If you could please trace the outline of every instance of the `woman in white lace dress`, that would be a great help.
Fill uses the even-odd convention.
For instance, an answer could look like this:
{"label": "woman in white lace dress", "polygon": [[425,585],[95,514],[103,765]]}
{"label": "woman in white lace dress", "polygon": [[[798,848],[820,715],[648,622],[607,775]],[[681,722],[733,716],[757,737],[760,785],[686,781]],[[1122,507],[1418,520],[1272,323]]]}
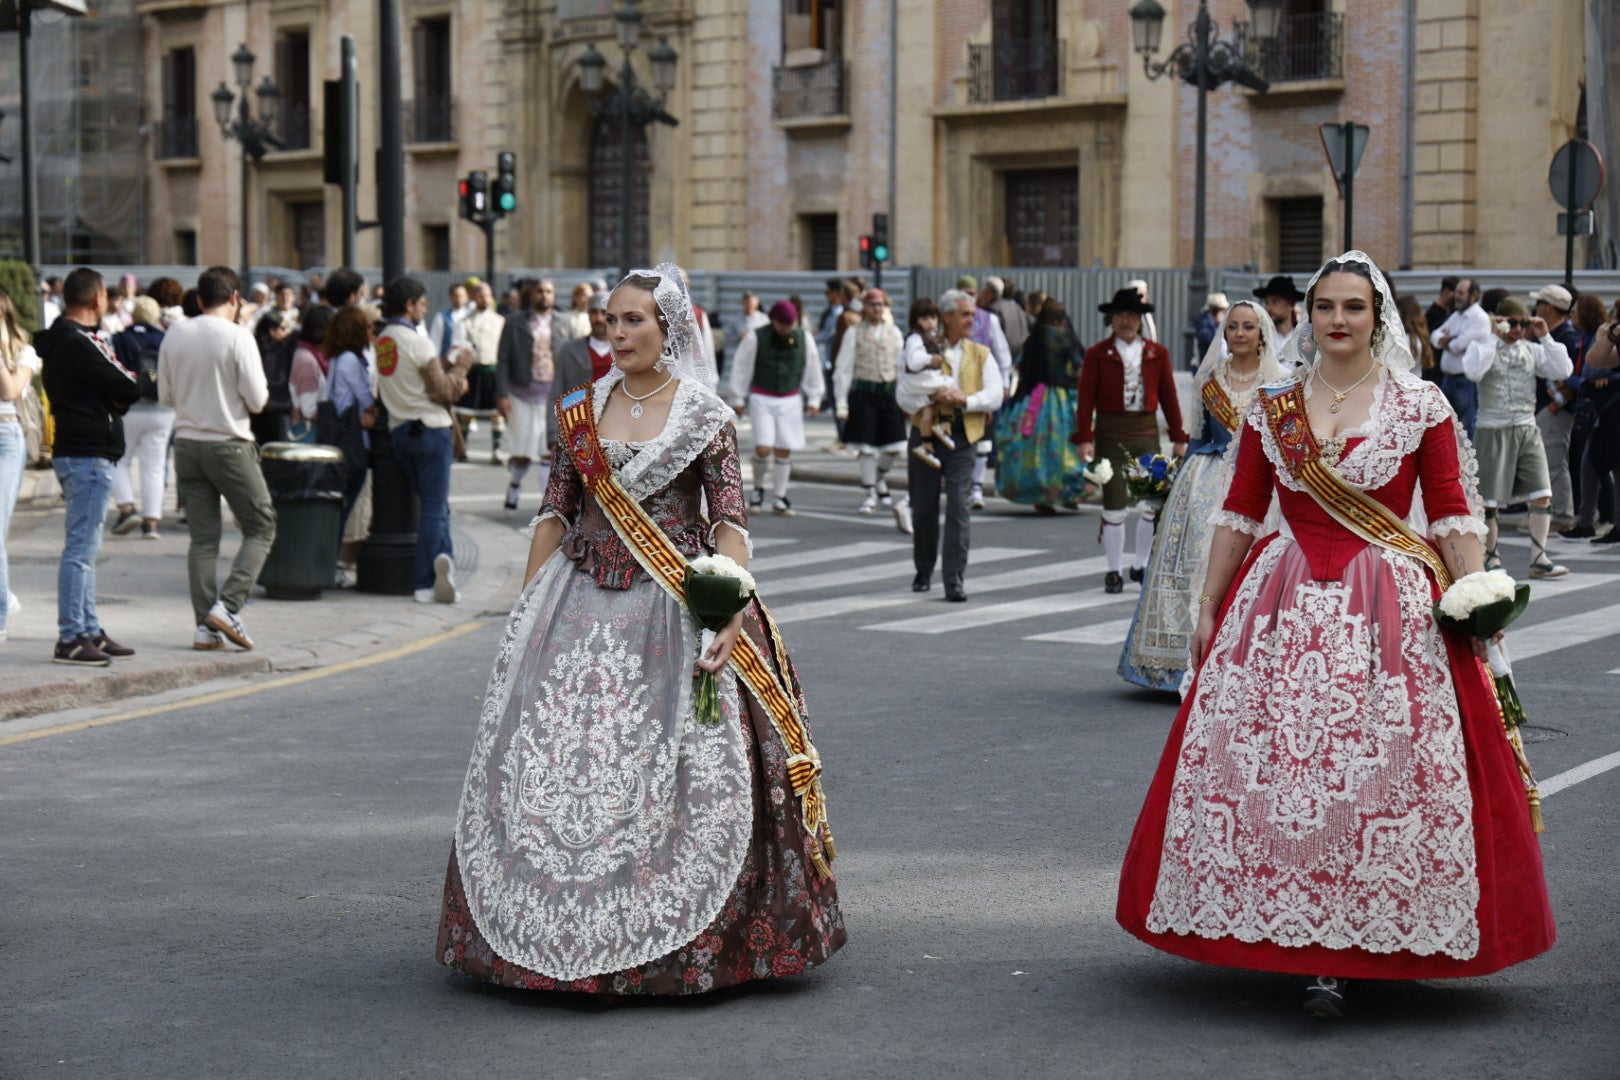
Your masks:
{"label": "woman in white lace dress", "polygon": [[[781,710],[790,705],[802,725],[805,705],[791,661],[756,599],[706,648],[680,600],[651,574],[643,551],[628,548],[615,515],[616,494],[628,495],[666,538],[675,561],[718,551],[745,565],[749,552],[733,413],[697,376],[695,320],[678,267],[633,272],[613,291],[607,311],[616,368],[594,384],[558,396],[563,432],[534,534],[524,590],[512,612],[483,706],[456,826],[437,948],[439,961],[462,973],[508,986],[616,994],[684,994],[797,973],[827,959],[845,940],[820,798],[814,746],[788,747]],[[762,659],[774,713],[728,663],[744,637]],[[718,673],[722,723],[699,723],[693,708],[695,667]],[[592,488],[606,462],[618,488]]]}
{"label": "woman in white lace dress", "polygon": [[[1242,428],[1232,484],[1217,521],[1192,650],[1196,678],[1180,710],[1134,833],[1122,872],[1117,917],[1126,930],[1161,950],[1213,964],[1311,976],[1305,1007],[1316,1016],[1339,1016],[1347,979],[1425,979],[1486,974],[1549,949],[1555,928],[1523,786],[1481,656],[1484,644],[1440,628],[1434,616],[1439,562],[1452,578],[1482,569],[1481,525],[1472,449],[1439,389],[1417,377],[1388,285],[1366,255],[1353,251],[1322,267],[1307,292],[1307,320],[1284,342],[1282,358],[1302,365],[1285,382],[1262,389]],[[1378,516],[1393,524],[1375,544],[1346,523]],[[1263,529],[1274,496],[1282,513],[1278,531]],[[1358,520],[1347,506],[1376,512]]]}

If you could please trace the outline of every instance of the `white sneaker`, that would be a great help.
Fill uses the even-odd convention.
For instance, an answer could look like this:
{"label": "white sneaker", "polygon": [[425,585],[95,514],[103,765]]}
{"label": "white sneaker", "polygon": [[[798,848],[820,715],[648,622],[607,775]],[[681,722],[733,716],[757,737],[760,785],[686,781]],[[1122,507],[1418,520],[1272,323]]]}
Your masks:
{"label": "white sneaker", "polygon": [[873,515],[878,505],[879,498],[877,494],[874,490],[868,490],[857,509],[857,513],[863,515]]}
{"label": "white sneaker", "polygon": [[912,510],[909,500],[894,503],[892,508],[897,529],[903,534],[910,535],[914,533]]}
{"label": "white sneaker", "polygon": [[971,491],[970,500],[970,509],[977,511],[985,509],[986,505],[985,499],[981,485],[974,485]]}
{"label": "white sneaker", "polygon": [[789,500],[782,496],[777,496],[772,503],[771,511],[773,515],[787,517],[794,517],[795,513]]}
{"label": "white sneaker", "polygon": [[243,624],[237,615],[228,611],[221,601],[216,601],[207,614],[204,621],[205,626],[219,633],[242,649],[251,650],[254,645]]}
{"label": "white sneaker", "polygon": [[432,589],[432,601],[445,604],[453,604],[459,602],[459,592],[455,584],[453,558],[447,553],[441,553],[434,558],[435,583]]}
{"label": "white sneaker", "polygon": [[194,639],[194,649],[200,651],[213,651],[222,650],[227,646],[227,641],[224,635],[204,624],[196,627]]}
{"label": "white sneaker", "polygon": [[414,590],[413,597],[415,602],[423,604],[431,604],[436,602],[435,588],[428,588]]}
{"label": "white sneaker", "polygon": [[15,593],[8,590],[8,617],[18,614],[22,609],[23,605],[19,598]]}

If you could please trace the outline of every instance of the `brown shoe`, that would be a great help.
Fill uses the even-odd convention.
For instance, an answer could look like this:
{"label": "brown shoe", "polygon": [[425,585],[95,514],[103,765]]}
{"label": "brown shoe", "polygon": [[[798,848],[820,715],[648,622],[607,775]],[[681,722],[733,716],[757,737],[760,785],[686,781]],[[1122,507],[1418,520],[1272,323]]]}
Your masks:
{"label": "brown shoe", "polygon": [[104,631],[95,635],[91,636],[89,640],[93,646],[113,659],[120,659],[135,656],[135,649],[122,645],[112,640]]}
{"label": "brown shoe", "polygon": [[53,657],[53,663],[77,666],[88,666],[111,667],[112,658],[92,644],[88,637],[81,637],[70,641],[57,641]]}

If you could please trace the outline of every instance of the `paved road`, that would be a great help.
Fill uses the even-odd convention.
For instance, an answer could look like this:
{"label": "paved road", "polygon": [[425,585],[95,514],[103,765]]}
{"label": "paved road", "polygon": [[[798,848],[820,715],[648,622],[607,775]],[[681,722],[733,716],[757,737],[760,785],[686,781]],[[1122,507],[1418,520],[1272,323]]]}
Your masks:
{"label": "paved road", "polygon": [[[849,489],[801,487],[799,519],[757,521],[759,573],[805,676],[828,783],[851,944],[828,965],[799,980],[695,1000],[617,1005],[492,990],[446,973],[431,956],[452,817],[498,627],[490,621],[406,655],[302,681],[232,686],[208,699],[168,699],[128,721],[0,745],[0,864],[5,889],[6,1007],[0,1014],[0,1076],[193,1077],[649,1077],[1300,1077],[1612,1078],[1620,1074],[1612,1015],[1620,978],[1619,768],[1550,796],[1544,847],[1562,938],[1554,953],[1489,979],[1359,987],[1352,1021],[1326,1029],[1298,1015],[1296,979],[1204,967],[1153,952],[1112,922],[1114,877],[1174,702],[1124,685],[1114,674],[1117,626],[1129,604],[1101,603],[1095,518],[990,514],[975,521],[976,551],[965,608],[912,598],[902,539],[882,522],[854,519]],[[1577,562],[1583,584],[1537,602],[1526,620],[1559,648],[1520,661],[1523,696],[1550,738],[1530,747],[1543,778],[1620,751],[1617,717],[1620,555]]]}

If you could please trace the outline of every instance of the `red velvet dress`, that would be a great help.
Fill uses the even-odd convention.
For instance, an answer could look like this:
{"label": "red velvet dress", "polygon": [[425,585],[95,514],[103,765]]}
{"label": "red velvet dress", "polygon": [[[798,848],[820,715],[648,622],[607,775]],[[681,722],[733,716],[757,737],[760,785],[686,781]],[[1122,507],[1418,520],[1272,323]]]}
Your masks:
{"label": "red velvet dress", "polygon": [[[1439,588],[1420,561],[1368,544],[1334,521],[1285,471],[1258,410],[1244,427],[1233,483],[1218,522],[1258,535],[1275,490],[1283,517],[1283,528],[1257,542],[1226,597],[1211,648],[1173,726],[1126,854],[1116,918],[1131,933],[1163,951],[1222,966],[1346,978],[1413,979],[1487,974],[1549,949],[1555,933],[1538,844],[1530,826],[1525,793],[1485,669],[1465,639],[1440,629],[1431,611]],[[1474,527],[1460,480],[1454,420],[1436,388],[1386,376],[1370,423],[1347,440],[1338,465],[1343,478],[1405,518],[1419,489],[1433,535]]]}

